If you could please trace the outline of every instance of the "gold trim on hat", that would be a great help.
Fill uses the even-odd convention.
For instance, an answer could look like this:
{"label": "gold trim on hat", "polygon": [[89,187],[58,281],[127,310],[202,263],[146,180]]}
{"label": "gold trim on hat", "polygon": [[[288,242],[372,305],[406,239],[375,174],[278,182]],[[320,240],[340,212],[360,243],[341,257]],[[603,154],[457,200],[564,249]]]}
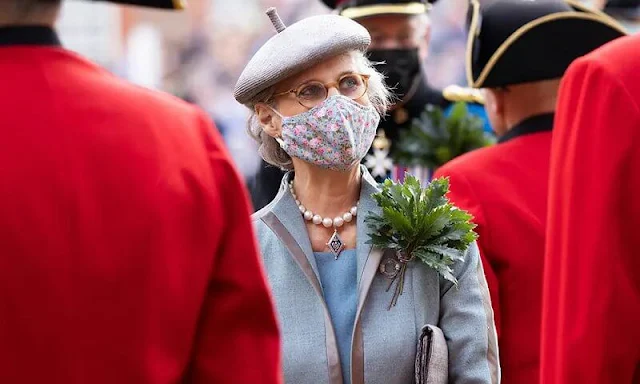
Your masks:
{"label": "gold trim on hat", "polygon": [[364,6],[358,7],[348,8],[341,11],[340,15],[348,18],[355,19],[371,16],[386,14],[398,14],[415,15],[425,13],[431,9],[431,5],[417,2],[402,4],[388,4]]}
{"label": "gold trim on hat", "polygon": [[476,0],[470,0],[469,7],[472,7],[472,16],[469,28],[467,40],[465,59],[465,68],[468,85],[471,87],[474,87],[473,73],[473,44],[475,40],[480,34],[479,18],[480,8],[480,3]]}
{"label": "gold trim on hat", "polygon": [[182,10],[186,9],[187,5],[187,0],[172,0],[174,9],[181,10]]}
{"label": "gold trim on hat", "polygon": [[[625,36],[627,33],[624,27],[614,19],[603,13],[581,5],[578,8],[585,11],[556,12],[533,20],[527,23],[518,29],[507,38],[498,48],[493,54],[481,72],[477,79],[473,78],[472,60],[473,50],[473,45],[475,38],[480,32],[478,25],[478,16],[480,11],[480,7],[477,0],[471,0],[470,6],[474,6],[473,15],[467,43],[466,62],[466,68],[467,80],[470,86],[474,88],[482,88],[485,81],[499,60],[510,47],[523,35],[537,26],[550,22],[565,19],[574,19],[595,21],[603,24],[619,32]],[[571,6],[575,6],[575,2],[571,0],[564,1]]]}

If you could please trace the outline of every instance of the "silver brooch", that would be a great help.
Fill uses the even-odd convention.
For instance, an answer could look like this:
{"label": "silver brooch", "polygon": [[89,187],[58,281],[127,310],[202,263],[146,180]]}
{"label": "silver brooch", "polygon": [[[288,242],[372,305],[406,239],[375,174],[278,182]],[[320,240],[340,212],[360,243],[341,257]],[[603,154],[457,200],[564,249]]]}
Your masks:
{"label": "silver brooch", "polygon": [[379,266],[379,270],[381,274],[390,279],[394,279],[400,271],[401,267],[400,263],[397,259],[392,257],[388,257],[381,262]]}

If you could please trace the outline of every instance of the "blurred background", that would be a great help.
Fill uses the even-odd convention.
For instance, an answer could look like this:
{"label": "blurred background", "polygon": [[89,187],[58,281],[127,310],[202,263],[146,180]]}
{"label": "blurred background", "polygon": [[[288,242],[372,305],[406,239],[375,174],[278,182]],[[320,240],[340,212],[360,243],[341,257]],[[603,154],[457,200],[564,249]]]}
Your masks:
{"label": "blurred background", "polygon": [[[58,29],[62,40],[66,47],[87,56],[122,77],[146,87],[164,90],[201,107],[207,111],[223,136],[240,170],[247,179],[257,171],[259,163],[256,147],[245,131],[248,111],[234,100],[232,92],[236,80],[251,56],[274,32],[264,10],[275,5],[285,23],[290,24],[302,18],[331,11],[319,0],[190,0],[188,9],[180,13],[120,6],[104,3],[91,3],[78,0],[65,1]],[[431,11],[432,35],[426,69],[432,86],[443,87],[453,84],[465,85],[463,60],[466,36],[464,25],[468,0],[439,0]]]}

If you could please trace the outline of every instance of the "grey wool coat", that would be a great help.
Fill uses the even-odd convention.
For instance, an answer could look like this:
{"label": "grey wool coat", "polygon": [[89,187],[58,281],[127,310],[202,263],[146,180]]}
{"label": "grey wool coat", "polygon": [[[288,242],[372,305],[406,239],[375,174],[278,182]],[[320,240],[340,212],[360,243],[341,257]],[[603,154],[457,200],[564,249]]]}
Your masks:
{"label": "grey wool coat", "polygon": [[[388,309],[394,288],[386,292],[390,280],[378,271],[380,262],[394,255],[366,244],[369,238],[368,229],[364,221],[368,212],[380,210],[371,196],[379,187],[364,167],[357,225],[358,300],[351,351],[351,379],[353,384],[406,384],[414,382],[414,365],[418,338],[423,325],[430,324],[441,328],[446,338],[449,351],[449,383],[458,384],[498,383],[500,374],[495,329],[487,285],[479,258],[477,246],[473,244],[468,250],[464,261],[455,266],[455,274],[459,282],[457,288],[426,266],[415,261],[409,263],[405,279],[405,288],[395,307]],[[331,320],[324,298],[317,267],[303,218],[286,184],[294,175],[290,172],[284,178],[279,192],[273,202],[253,215],[253,219],[270,284],[273,292],[282,335],[284,373],[286,382],[294,384],[339,384],[343,382],[336,339]]]}

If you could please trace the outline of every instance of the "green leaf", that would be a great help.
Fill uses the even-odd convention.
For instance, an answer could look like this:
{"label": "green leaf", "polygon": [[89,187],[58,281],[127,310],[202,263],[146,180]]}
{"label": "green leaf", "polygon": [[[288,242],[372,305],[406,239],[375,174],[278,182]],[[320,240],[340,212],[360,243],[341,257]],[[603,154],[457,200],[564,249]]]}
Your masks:
{"label": "green leaf", "polygon": [[490,145],[494,142],[483,130],[483,121],[478,117],[470,114],[466,103],[458,102],[452,106],[449,116],[445,117],[443,109],[429,104],[420,116],[412,121],[409,129],[401,132],[396,142],[394,151],[391,155],[395,163],[408,166],[422,166],[432,169],[436,169],[452,159],[472,150]]}
{"label": "green leaf", "polygon": [[443,146],[441,146],[435,149],[435,157],[438,162],[444,164],[451,160],[452,160],[452,152],[453,152],[450,148]]}
{"label": "green leaf", "polygon": [[457,249],[442,245],[431,245],[426,247],[426,249],[432,252],[449,258],[454,261],[460,261],[464,260],[464,253]]}
{"label": "green leaf", "polygon": [[431,239],[440,234],[450,222],[450,217],[446,208],[441,206],[433,209],[425,215],[426,218],[424,227],[422,229],[422,233],[419,234],[426,240]]}
{"label": "green leaf", "polygon": [[407,174],[403,183],[397,183],[387,179],[382,186],[382,190],[372,196],[381,208],[380,213],[372,212],[364,219],[371,236],[367,243],[383,249],[401,250],[415,257],[428,267],[433,269],[445,279],[457,284],[451,268],[456,263],[464,260],[467,248],[478,237],[473,231],[475,226],[471,221],[471,215],[451,205],[446,197],[449,189],[449,182],[447,178],[434,179],[429,185],[423,188],[420,183],[414,176]]}
{"label": "green leaf", "polygon": [[401,235],[410,235],[412,229],[411,224],[408,217],[407,217],[400,212],[396,211],[389,207],[383,207],[383,216],[384,218],[394,230],[398,231]]}
{"label": "green leaf", "polygon": [[447,280],[451,282],[456,286],[458,285],[458,281],[454,275],[452,274],[452,270],[449,268],[448,268],[438,272]]}
{"label": "green leaf", "polygon": [[462,102],[456,102],[452,108],[451,117],[451,119],[455,121],[459,121],[463,119],[467,116],[468,110],[466,103]]}
{"label": "green leaf", "polygon": [[438,178],[432,180],[429,185],[426,189],[426,199],[427,203],[424,211],[431,211],[440,206],[446,205],[449,202],[445,196],[449,189],[449,182],[448,178]]}

